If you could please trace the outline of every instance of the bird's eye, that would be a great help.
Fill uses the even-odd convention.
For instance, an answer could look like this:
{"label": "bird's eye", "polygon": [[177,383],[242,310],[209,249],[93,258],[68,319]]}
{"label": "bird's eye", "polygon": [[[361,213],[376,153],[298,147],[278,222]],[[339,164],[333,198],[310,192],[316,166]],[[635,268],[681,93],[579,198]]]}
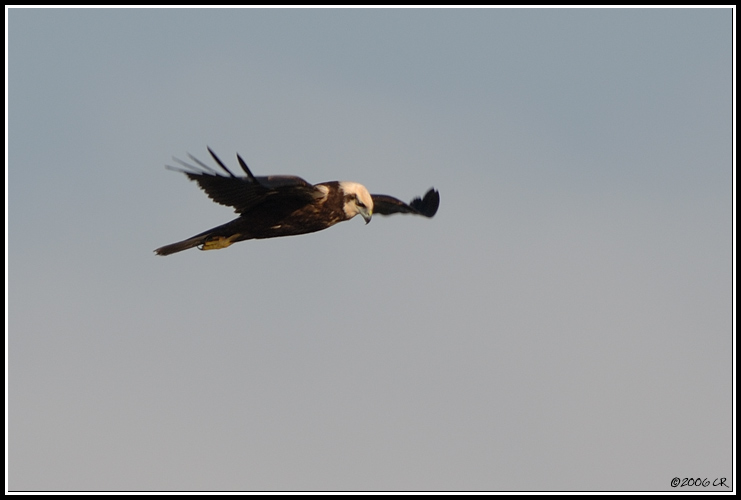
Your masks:
{"label": "bird's eye", "polygon": [[360,199],[356,197],[355,202],[356,200],[356,205],[360,207],[365,207],[365,205]]}

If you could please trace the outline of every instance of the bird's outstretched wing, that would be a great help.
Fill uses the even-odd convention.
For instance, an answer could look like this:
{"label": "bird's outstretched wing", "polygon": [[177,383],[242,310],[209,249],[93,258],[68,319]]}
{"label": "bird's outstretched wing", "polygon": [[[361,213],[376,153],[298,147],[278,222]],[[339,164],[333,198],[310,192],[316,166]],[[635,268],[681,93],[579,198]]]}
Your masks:
{"label": "bird's outstretched wing", "polygon": [[410,213],[427,217],[433,217],[436,213],[438,209],[440,200],[439,192],[432,187],[422,198],[417,197],[407,204],[396,198],[386,195],[371,194],[374,203],[373,214],[388,215],[399,213]]}
{"label": "bird's outstretched wing", "polygon": [[258,177],[254,176],[242,158],[237,154],[238,161],[246,176],[235,176],[223,163],[210,148],[207,149],[218,165],[227,175],[223,175],[189,154],[188,156],[197,165],[191,165],[176,158],[172,159],[186,169],[170,166],[166,168],[184,173],[192,180],[196,181],[212,200],[220,204],[233,207],[236,213],[243,214],[268,199],[275,201],[283,200],[298,203],[302,201],[308,203],[325,193],[298,176],[274,176]]}

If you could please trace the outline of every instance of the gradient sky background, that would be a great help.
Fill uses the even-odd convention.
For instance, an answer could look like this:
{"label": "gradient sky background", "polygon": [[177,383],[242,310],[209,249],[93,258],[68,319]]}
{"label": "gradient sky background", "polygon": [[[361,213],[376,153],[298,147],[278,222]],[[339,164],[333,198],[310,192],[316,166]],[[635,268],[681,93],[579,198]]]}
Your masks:
{"label": "gradient sky background", "polygon": [[[11,9],[8,14],[8,174],[9,488],[17,490],[670,490],[673,477],[726,478],[732,486],[732,10],[629,10],[79,10]],[[240,243],[225,250],[156,257],[152,250],[233,219],[232,209],[214,204],[185,176],[164,169],[173,156],[208,159],[207,144],[234,168],[238,151],[257,175],[297,174],[311,182],[352,180],[407,201],[436,186],[442,197],[436,218],[376,216],[367,227],[360,218],[311,235]]]}

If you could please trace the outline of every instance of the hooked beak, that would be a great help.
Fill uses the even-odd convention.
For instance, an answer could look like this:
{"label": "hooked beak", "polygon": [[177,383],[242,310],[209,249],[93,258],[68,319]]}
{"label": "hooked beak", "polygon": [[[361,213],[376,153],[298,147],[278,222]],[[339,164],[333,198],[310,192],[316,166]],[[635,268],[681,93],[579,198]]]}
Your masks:
{"label": "hooked beak", "polygon": [[372,210],[366,209],[362,209],[360,210],[359,211],[360,215],[364,218],[366,225],[371,221],[372,215]]}

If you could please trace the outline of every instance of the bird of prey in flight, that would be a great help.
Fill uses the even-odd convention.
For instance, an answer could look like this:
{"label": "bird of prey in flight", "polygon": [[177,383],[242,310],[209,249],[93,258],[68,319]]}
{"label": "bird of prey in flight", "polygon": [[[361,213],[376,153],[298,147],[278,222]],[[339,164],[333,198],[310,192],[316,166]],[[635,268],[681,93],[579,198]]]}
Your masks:
{"label": "bird of prey in flight", "polygon": [[235,176],[210,148],[207,149],[224,174],[220,173],[189,154],[195,166],[174,158],[183,168],[167,167],[185,174],[199,185],[214,202],[234,208],[239,217],[231,221],[179,242],[163,246],[155,250],[156,255],[168,255],[194,247],[204,250],[225,248],[238,241],[296,235],[319,231],[360,214],[368,224],[374,214],[387,215],[402,213],[416,214],[430,218],[437,213],[440,198],[438,191],[432,188],[421,198],[417,197],[408,204],[388,195],[370,194],[364,186],[358,183],[345,181],[335,181],[311,184],[299,177],[290,175],[254,176],[242,158],[237,154],[238,162],[246,176]]}

